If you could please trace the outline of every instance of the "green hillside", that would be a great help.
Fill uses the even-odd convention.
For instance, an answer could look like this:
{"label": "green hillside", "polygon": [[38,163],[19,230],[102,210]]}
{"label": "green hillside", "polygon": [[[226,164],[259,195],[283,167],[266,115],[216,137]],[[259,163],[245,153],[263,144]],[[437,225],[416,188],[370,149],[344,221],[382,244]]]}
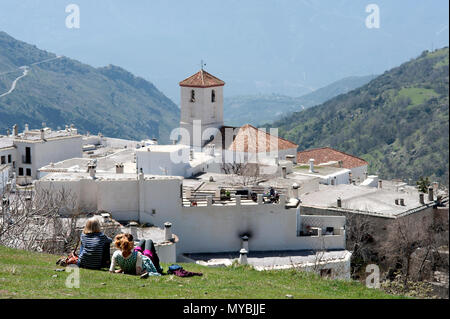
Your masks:
{"label": "green hillside", "polygon": [[274,94],[270,95],[255,95],[227,97],[224,100],[224,109],[225,123],[228,125],[242,126],[248,123],[256,126],[265,123],[271,122],[289,113],[302,110],[322,103],[340,94],[346,93],[367,83],[376,76],[370,75],[368,76],[356,76],[348,77],[332,83],[324,87],[299,97],[292,97]]}
{"label": "green hillside", "polygon": [[[94,270],[80,269],[80,288],[66,288],[65,284],[68,272],[55,272],[57,256],[12,249],[0,246],[0,298],[82,298],[86,299],[95,298],[159,298],[190,299],[194,298],[223,299],[231,298],[235,299],[246,298],[285,298],[288,294],[295,298],[362,298],[366,299],[383,298],[398,298],[400,297],[387,294],[380,290],[366,288],[360,282],[323,279],[314,274],[293,270],[264,271],[260,272],[248,267],[225,267],[211,268],[194,264],[181,264],[186,270],[204,273],[202,277],[181,278],[171,275],[159,277],[150,277],[144,280],[136,276],[120,274],[111,274],[105,270]],[[162,264],[164,270],[170,265]]]}
{"label": "green hillside", "polygon": [[383,178],[409,178],[414,182],[421,176],[428,176],[448,185],[449,153],[449,48],[444,48],[431,52],[425,51],[419,57],[386,72],[367,84],[346,94],[340,95],[320,105],[281,119],[273,123],[273,127],[278,127],[280,136],[298,143],[301,150],[315,147],[330,146],[361,157],[370,162],[369,173],[377,173]]}
{"label": "green hillside", "polygon": [[[0,134],[5,134],[6,129],[17,123],[22,130],[26,122],[32,127],[41,127],[42,122],[53,128],[73,123],[83,132],[89,131],[94,134],[100,132],[106,136],[135,139],[151,138],[155,137],[167,142],[169,133],[179,123],[179,108],[151,83],[130,73],[119,67],[110,65],[102,68],[96,68],[65,57],[57,58],[54,54],[46,52],[26,43],[16,40],[5,33],[0,31]],[[17,81],[15,90],[9,94],[1,96],[10,90],[14,80],[25,73],[20,66],[28,66],[28,73]]]}

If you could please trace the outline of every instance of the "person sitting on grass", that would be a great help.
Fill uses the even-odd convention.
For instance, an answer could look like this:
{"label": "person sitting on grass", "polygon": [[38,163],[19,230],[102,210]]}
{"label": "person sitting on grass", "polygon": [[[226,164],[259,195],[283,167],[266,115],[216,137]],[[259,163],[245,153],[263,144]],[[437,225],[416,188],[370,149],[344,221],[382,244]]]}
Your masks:
{"label": "person sitting on grass", "polygon": [[[152,262],[150,258],[135,250],[133,250],[134,245],[133,238],[131,234],[118,234],[114,240],[114,246],[120,250],[115,251],[112,257],[111,265],[109,271],[113,273],[122,273],[136,275],[140,275],[141,277],[154,276],[160,276],[160,274]],[[120,270],[115,270],[116,265],[120,267]]]}
{"label": "person sitting on grass", "polygon": [[81,243],[79,256],[77,264],[80,268],[99,269],[110,266],[110,245],[113,240],[101,232],[100,221],[95,217],[91,217],[86,223],[80,239]]}

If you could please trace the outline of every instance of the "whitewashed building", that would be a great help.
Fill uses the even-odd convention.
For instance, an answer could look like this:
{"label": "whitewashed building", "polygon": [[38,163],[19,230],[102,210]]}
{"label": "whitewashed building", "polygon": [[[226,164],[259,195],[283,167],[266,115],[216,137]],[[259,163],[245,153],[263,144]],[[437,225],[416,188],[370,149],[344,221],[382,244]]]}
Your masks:
{"label": "whitewashed building", "polygon": [[150,145],[136,149],[136,166],[139,172],[146,174],[159,175],[168,175],[175,176],[190,177],[202,172],[210,171],[213,167],[214,161],[214,154],[203,152],[196,152],[188,146],[180,144],[174,145]]}
{"label": "whitewashed building", "polygon": [[39,176],[37,176],[38,169],[52,162],[58,162],[67,159],[82,156],[82,137],[73,126],[64,130],[53,131],[47,127],[36,130],[29,130],[27,125],[22,133],[18,132],[17,124],[13,126],[12,134],[9,133],[5,136],[0,136],[0,160],[6,164],[11,165],[17,176],[17,183],[21,185],[30,183]]}
{"label": "whitewashed building", "polygon": [[[161,227],[168,221],[172,223],[173,230],[180,239],[177,248],[178,254],[201,252],[216,252],[239,251],[242,244],[242,237],[245,233],[250,237],[249,242],[250,249],[264,251],[318,249],[345,249],[345,216],[308,216],[303,222],[298,199],[282,194],[278,203],[264,203],[261,193],[256,202],[236,196],[230,201],[213,200],[214,194],[205,197],[194,206],[184,204],[190,199],[190,195],[183,192],[183,177],[138,174],[84,173],[52,173],[35,182],[36,189],[51,189],[55,191],[62,189],[70,192],[77,200],[77,208],[83,212],[108,211],[116,220],[133,220]],[[313,229],[314,236],[302,235]]]}

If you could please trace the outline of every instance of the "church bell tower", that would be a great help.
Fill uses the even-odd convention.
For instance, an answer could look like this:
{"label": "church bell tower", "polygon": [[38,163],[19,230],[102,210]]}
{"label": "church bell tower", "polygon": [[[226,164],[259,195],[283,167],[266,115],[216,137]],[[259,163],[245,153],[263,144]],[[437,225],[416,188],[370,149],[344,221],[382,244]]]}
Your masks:
{"label": "church bell tower", "polygon": [[[226,83],[202,69],[200,71],[189,77],[179,83],[181,91],[181,102],[180,100],[181,112],[180,127],[186,129],[190,135],[189,141],[183,141],[181,142],[199,149],[215,135],[213,132],[220,129],[223,125],[223,88]],[[200,142],[198,135],[202,137]]]}

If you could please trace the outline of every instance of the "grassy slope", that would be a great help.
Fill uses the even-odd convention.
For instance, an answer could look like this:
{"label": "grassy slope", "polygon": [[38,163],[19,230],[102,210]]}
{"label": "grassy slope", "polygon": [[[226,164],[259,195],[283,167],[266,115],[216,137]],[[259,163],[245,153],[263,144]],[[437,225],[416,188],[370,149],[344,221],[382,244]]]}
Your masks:
{"label": "grassy slope", "polygon": [[[359,283],[324,279],[310,273],[288,270],[259,272],[248,267],[209,268],[193,264],[183,265],[187,270],[201,272],[205,275],[201,277],[181,278],[169,275],[161,277],[153,277],[143,280],[136,276],[117,274],[111,274],[105,271],[80,270],[80,289],[65,288],[65,282],[68,272],[54,272],[55,266],[56,256],[11,249],[0,246],[0,298],[156,298],[261,298],[285,298],[286,294],[290,294],[297,298],[397,298],[378,290],[368,289]],[[166,270],[168,265],[162,264]],[[57,278],[51,277],[57,273]]]}

